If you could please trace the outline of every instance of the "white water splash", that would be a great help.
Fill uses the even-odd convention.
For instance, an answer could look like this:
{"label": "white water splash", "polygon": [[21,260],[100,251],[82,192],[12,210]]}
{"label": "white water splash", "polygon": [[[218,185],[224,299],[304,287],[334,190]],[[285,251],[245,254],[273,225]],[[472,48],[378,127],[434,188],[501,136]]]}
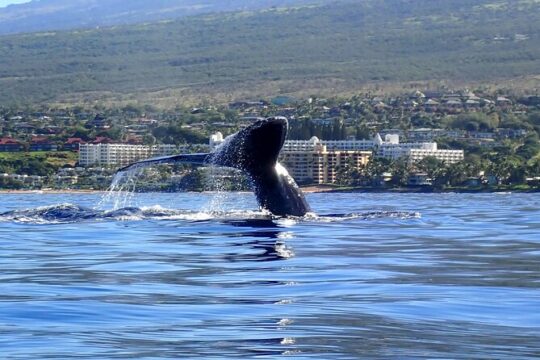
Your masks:
{"label": "white water splash", "polygon": [[136,179],[143,171],[143,167],[139,168],[135,168],[125,171],[119,172],[115,175],[107,192],[103,196],[95,208],[97,209],[110,208],[113,210],[117,210],[131,205],[136,189]]}
{"label": "white water splash", "polygon": [[228,194],[224,190],[225,186],[224,179],[225,173],[224,169],[216,166],[210,166],[206,168],[205,187],[206,189],[210,189],[210,192],[212,195],[209,202],[203,207],[203,211],[210,213],[216,213],[224,211],[224,205],[227,201]]}

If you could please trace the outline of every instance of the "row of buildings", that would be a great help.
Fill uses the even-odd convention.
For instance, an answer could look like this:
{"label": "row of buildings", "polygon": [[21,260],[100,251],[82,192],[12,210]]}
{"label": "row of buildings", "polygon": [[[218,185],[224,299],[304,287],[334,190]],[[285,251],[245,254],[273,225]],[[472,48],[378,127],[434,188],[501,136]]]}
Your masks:
{"label": "row of buildings", "polygon": [[401,158],[408,158],[412,163],[420,160],[427,156],[431,156],[447,163],[455,163],[463,160],[464,156],[463,150],[439,150],[436,142],[417,142],[401,143],[399,135],[395,134],[386,134],[384,141],[380,134],[376,134],[374,138],[370,140],[321,140],[314,136],[309,140],[290,140],[286,141],[283,148],[283,152],[299,152],[322,151],[324,148],[327,151],[369,151],[374,152],[376,156],[393,160]]}
{"label": "row of buildings", "polygon": [[110,165],[123,166],[141,160],[161,156],[165,156],[181,152],[183,149],[171,144],[164,144],[148,146],[149,145],[136,145],[109,143],[98,143],[96,144],[80,144],[79,151],[79,163],[81,166],[102,165]]}
{"label": "row of buildings", "polygon": [[[298,181],[302,183],[335,183],[338,179],[339,169],[346,164],[357,169],[365,167],[373,156],[394,160],[402,158],[408,159],[411,163],[419,161],[428,156],[433,157],[448,164],[458,163],[464,159],[464,150],[439,150],[436,142],[400,143],[399,135],[393,134],[386,134],[384,141],[378,133],[372,140],[338,140],[334,141],[322,140],[314,137],[309,140],[289,140],[285,142],[279,159],[288,169],[291,175]],[[81,144],[79,154],[79,165],[84,166],[100,165],[123,166],[147,158],[169,155],[186,151],[187,149],[173,145],[155,145],[151,146],[120,144],[101,143],[99,144]],[[222,134],[218,132],[210,137],[209,147],[213,149],[223,143],[224,139]]]}
{"label": "row of buildings", "polygon": [[378,133],[372,140],[321,140],[315,137],[307,141],[293,140],[286,141],[280,159],[289,170],[292,176],[300,182],[311,182],[320,184],[336,182],[340,166],[347,164],[356,169],[360,169],[366,166],[372,156],[394,160],[405,158],[412,163],[419,161],[428,156],[436,158],[448,164],[458,163],[464,159],[464,150],[439,150],[436,142],[414,143],[400,143],[398,135],[390,134],[385,136],[384,141]]}
{"label": "row of buildings", "polygon": [[[395,160],[404,158],[413,164],[427,157],[433,157],[447,164],[453,164],[464,160],[464,150],[448,150],[438,149],[437,142],[424,142],[400,143],[399,134],[386,134],[384,141],[378,133],[372,140],[323,140],[313,137],[309,140],[289,140],[285,141],[280,157],[280,162],[284,164],[295,179],[302,183],[315,183],[320,184],[337,182],[339,169],[346,164],[354,168],[359,169],[366,166],[372,156]],[[216,133],[210,137],[210,147],[214,148],[220,145],[224,140],[221,133]]]}
{"label": "row of buildings", "polygon": [[[0,152],[10,152],[39,151],[57,151],[61,150],[68,151],[78,151],[79,145],[85,143],[81,138],[68,138],[63,144],[59,145],[45,136],[33,136],[29,143],[25,143],[10,137],[4,137],[0,138]],[[101,142],[104,138],[96,138],[95,142]]]}

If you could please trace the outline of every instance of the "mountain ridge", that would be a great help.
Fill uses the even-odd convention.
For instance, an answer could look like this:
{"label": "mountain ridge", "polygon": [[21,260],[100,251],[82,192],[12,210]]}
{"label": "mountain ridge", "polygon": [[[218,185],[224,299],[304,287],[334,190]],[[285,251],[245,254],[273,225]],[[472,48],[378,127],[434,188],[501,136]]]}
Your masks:
{"label": "mountain ridge", "polygon": [[127,2],[123,0],[34,0],[28,3],[15,4],[0,9],[0,35],[46,31],[81,29],[86,29],[95,27],[133,24],[163,20],[172,20],[184,17],[209,13],[239,11],[247,10],[252,11],[276,7],[285,7],[317,3],[327,3],[331,0],[224,0],[131,0]]}
{"label": "mountain ridge", "polygon": [[118,95],[160,92],[160,96],[178,97],[165,93],[181,93],[185,90],[202,98],[209,94],[219,97],[238,91],[253,96],[255,88],[263,88],[262,93],[293,93],[302,89],[327,90],[338,85],[346,89],[357,89],[368,83],[380,82],[439,81],[486,82],[540,75],[540,2],[498,0],[506,9],[492,8],[492,0],[455,0],[451,2],[431,0],[368,0],[360,2],[340,2],[322,6],[235,13],[225,13],[187,17],[174,21],[85,30],[14,35],[0,37],[0,101],[12,102],[55,101],[61,98],[76,99],[90,94],[101,99]]}

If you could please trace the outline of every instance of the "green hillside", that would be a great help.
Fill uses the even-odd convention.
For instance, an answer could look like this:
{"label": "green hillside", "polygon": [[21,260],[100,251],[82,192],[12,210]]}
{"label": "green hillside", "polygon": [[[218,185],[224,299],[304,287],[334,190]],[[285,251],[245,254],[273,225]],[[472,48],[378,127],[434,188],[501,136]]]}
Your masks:
{"label": "green hillside", "polygon": [[335,81],[354,87],[367,82],[380,81],[395,82],[440,79],[471,81],[490,81],[540,73],[540,0],[365,0],[322,6],[200,16],[172,22],[80,31],[32,34],[0,37],[0,102],[54,101],[66,97],[78,98],[86,93],[112,95],[116,93],[142,93],[167,89],[187,89],[202,96],[208,92],[227,94],[232,91],[268,85],[269,90],[275,91],[271,84],[282,82],[300,88],[305,84],[322,89]]}
{"label": "green hillside", "polygon": [[78,29],[131,24],[154,21],[176,19],[184,17],[204,14],[230,11],[260,10],[275,7],[295,6],[316,3],[329,3],[333,0],[189,0],[78,0],[32,0],[26,3],[16,4],[5,7],[0,7],[0,35],[45,31]]}

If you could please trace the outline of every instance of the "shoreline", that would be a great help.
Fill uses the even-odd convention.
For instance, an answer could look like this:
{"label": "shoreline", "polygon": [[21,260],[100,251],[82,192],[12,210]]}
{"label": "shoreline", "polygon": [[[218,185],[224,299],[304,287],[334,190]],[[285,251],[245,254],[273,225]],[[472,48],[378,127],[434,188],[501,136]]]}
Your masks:
{"label": "shoreline", "polygon": [[[495,188],[452,188],[442,189],[424,188],[420,187],[416,188],[385,188],[343,187],[338,187],[325,185],[319,186],[311,186],[301,187],[302,191],[307,194],[318,193],[422,193],[426,194],[449,193],[499,193],[503,192],[522,193],[540,193],[540,188],[499,187]],[[31,190],[18,190],[0,189],[0,195],[9,194],[84,194],[103,193],[108,191],[106,190],[74,189],[57,190],[55,189]],[[187,193],[197,193],[192,191],[184,191]]]}
{"label": "shoreline", "polygon": [[79,189],[61,190],[48,189],[40,190],[12,190],[0,189],[0,195],[5,194],[82,194],[99,193],[106,192],[103,190],[77,190]]}
{"label": "shoreline", "polygon": [[504,192],[525,193],[536,193],[540,192],[540,188],[503,187],[485,188],[447,188],[443,189],[425,188],[420,187],[414,188],[409,188],[405,187],[401,188],[365,188],[361,187],[355,188],[341,188],[337,187],[331,188],[324,187],[320,188],[314,187],[310,187],[307,191],[303,189],[302,190],[307,193],[421,193],[425,194],[450,193],[500,193]]}

